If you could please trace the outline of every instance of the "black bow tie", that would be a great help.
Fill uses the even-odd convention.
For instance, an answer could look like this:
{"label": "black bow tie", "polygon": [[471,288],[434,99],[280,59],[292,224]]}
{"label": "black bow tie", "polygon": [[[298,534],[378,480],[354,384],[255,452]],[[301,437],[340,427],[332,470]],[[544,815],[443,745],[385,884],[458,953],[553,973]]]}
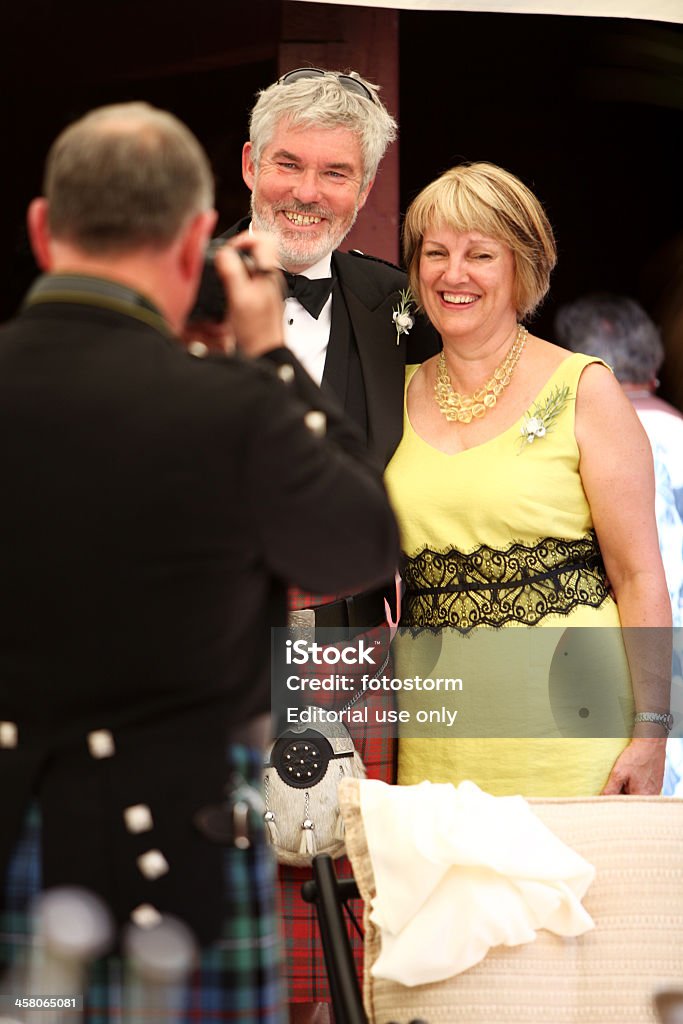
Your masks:
{"label": "black bow tie", "polygon": [[317,320],[331,293],[333,282],[333,278],[311,279],[304,276],[283,272],[288,288],[288,296],[295,297],[311,316]]}

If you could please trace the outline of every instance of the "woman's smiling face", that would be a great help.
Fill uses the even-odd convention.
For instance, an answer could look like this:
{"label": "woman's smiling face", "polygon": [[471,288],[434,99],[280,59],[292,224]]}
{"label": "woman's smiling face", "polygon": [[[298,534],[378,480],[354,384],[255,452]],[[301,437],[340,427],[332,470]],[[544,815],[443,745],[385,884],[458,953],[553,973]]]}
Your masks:
{"label": "woman's smiling face", "polygon": [[430,225],[423,238],[419,264],[420,295],[425,312],[443,338],[466,336],[485,337],[502,328],[507,330],[517,319],[514,295],[515,269],[513,253],[507,244],[476,231],[460,233],[443,226]]}

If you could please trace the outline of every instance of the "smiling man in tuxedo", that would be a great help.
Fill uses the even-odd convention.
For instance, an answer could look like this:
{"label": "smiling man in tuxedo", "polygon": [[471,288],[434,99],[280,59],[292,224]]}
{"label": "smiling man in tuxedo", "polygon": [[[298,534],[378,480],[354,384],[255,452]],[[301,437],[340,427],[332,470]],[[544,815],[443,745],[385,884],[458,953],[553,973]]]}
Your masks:
{"label": "smiling man in tuxedo", "polygon": [[[419,362],[438,351],[440,340],[426,320],[417,315],[409,332],[398,331],[393,317],[408,281],[399,267],[356,251],[342,252],[339,248],[371,192],[380,160],[396,135],[396,123],[379,99],[378,88],[356,74],[305,68],[290,72],[261,92],[250,116],[250,136],[243,149],[242,175],[251,192],[251,215],[226,232],[228,237],[251,226],[275,236],[280,262],[288,282],[284,328],[284,341],[323,390],[335,396],[361,433],[378,466],[384,467],[396,448],[403,430],[404,371],[406,363]],[[323,1024],[329,1019],[328,996],[317,928],[310,908],[299,896],[305,872],[285,867],[281,871],[291,1020],[293,1024]],[[385,621],[384,597],[394,593],[390,586],[342,599],[290,592],[290,609],[304,613],[306,624],[340,629],[378,626]],[[393,782],[394,740],[376,732],[354,732],[353,738],[370,776]]]}
{"label": "smiling man in tuxedo", "polygon": [[336,396],[364,435],[371,452],[383,467],[391,456],[402,433],[404,371],[405,362],[420,362],[439,349],[438,338],[425,320],[418,316],[410,333],[397,334],[392,314],[407,283],[404,273],[393,265],[357,252],[338,251],[373,187],[379,162],[396,134],[396,123],[380,101],[377,87],[357,76],[308,68],[292,71],[260,93],[250,116],[250,137],[243,150],[243,177],[251,192],[251,216],[225,233],[229,236],[251,224],[276,236],[281,265],[288,273],[290,295],[285,302],[285,342],[315,380]]}

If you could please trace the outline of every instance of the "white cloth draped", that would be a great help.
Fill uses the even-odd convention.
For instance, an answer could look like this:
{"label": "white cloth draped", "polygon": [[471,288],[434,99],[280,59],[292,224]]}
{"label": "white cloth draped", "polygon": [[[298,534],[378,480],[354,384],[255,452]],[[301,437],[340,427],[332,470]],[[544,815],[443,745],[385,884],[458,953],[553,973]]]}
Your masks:
{"label": "white cloth draped", "polygon": [[493,797],[467,781],[459,785],[422,783],[416,786],[391,786],[373,779],[361,783],[361,810],[376,886],[370,919],[381,929],[381,953],[371,973],[410,986],[441,980],[465,970],[483,959],[490,947],[531,942],[542,927],[563,936],[577,936],[595,926],[581,901],[596,872],[590,864],[556,837],[539,821],[523,797]]}

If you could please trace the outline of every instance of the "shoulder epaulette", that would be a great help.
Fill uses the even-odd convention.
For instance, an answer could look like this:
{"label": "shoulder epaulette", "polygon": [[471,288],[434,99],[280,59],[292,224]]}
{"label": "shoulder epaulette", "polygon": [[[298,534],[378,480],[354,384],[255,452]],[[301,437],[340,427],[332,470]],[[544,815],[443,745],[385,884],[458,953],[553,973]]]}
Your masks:
{"label": "shoulder epaulette", "polygon": [[404,273],[403,269],[399,266],[389,261],[373,255],[365,253],[357,249],[348,250],[348,254],[385,265],[402,273]]}

